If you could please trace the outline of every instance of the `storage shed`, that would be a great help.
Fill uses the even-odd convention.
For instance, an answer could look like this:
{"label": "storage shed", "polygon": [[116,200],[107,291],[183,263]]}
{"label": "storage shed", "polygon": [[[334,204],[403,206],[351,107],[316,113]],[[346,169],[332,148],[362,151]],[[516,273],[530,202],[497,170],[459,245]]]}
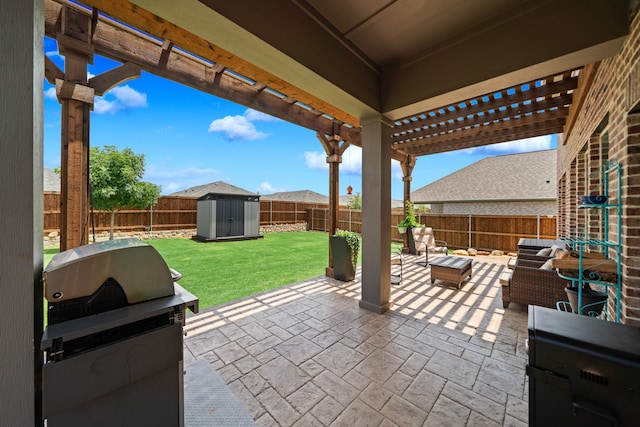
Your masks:
{"label": "storage shed", "polygon": [[260,203],[258,195],[209,193],[197,199],[197,235],[193,239],[205,242],[252,239],[257,239],[262,237],[259,232],[260,218]]}

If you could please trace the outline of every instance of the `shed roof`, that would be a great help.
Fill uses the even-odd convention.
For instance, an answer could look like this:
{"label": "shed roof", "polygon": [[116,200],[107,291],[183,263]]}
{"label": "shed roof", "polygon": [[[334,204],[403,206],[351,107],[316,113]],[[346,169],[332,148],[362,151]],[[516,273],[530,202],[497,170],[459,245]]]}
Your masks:
{"label": "shed roof", "polygon": [[416,203],[425,203],[479,201],[553,200],[557,198],[556,179],[557,152],[553,149],[533,152],[504,155],[485,158],[412,192],[412,200]]}
{"label": "shed roof", "polygon": [[191,187],[187,189],[170,194],[171,196],[192,197],[200,197],[210,193],[220,194],[241,195],[245,195],[258,196],[258,194],[250,192],[244,189],[232,185],[222,181],[218,181],[212,183]]}

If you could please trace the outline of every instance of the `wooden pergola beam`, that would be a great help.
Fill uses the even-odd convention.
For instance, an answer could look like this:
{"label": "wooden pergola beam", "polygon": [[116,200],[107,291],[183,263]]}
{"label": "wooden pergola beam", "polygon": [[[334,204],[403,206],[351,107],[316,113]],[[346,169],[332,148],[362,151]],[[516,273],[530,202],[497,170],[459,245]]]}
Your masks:
{"label": "wooden pergola beam", "polygon": [[88,82],[89,86],[93,88],[96,96],[102,96],[109,90],[117,85],[136,78],[139,78],[141,74],[141,68],[137,65],[130,63],[124,63],[124,64],[113,69],[91,78]]}
{"label": "wooden pergola beam", "polygon": [[425,137],[398,144],[400,149],[413,153],[418,147],[430,145],[441,144],[463,138],[472,138],[481,139],[496,132],[505,131],[509,132],[512,140],[522,139],[519,134],[518,130],[524,126],[539,123],[551,122],[560,119],[564,123],[567,113],[567,107],[561,108],[502,121],[495,123],[490,123],[470,128],[438,135]]}
{"label": "wooden pergola beam", "polygon": [[45,78],[49,84],[55,85],[57,80],[64,80],[64,73],[49,57],[45,55],[44,57],[45,63]]}
{"label": "wooden pergola beam", "polygon": [[489,145],[504,142],[547,135],[557,133],[561,133],[564,125],[565,119],[561,118],[552,121],[534,124],[517,129],[517,137],[514,137],[515,129],[506,129],[499,132],[490,133],[480,136],[472,136],[451,140],[445,143],[438,143],[404,149],[409,153],[415,153],[415,155],[420,156],[440,153]]}
{"label": "wooden pergola beam", "polygon": [[[94,0],[81,0],[86,5],[98,9],[103,13],[162,40],[170,40],[178,47],[215,63],[222,63],[227,67],[255,81],[262,82],[267,86],[283,94],[299,101],[355,127],[360,127],[359,118],[343,111],[274,75],[225,50],[194,34],[187,31],[128,1]],[[55,0],[62,4],[64,0]]]}
{"label": "wooden pergola beam", "polygon": [[[265,113],[325,134],[334,134],[335,123],[323,115],[311,111],[288,100],[265,88],[270,86],[257,82],[249,83],[225,71],[229,68],[224,64],[212,64],[178,49],[170,49],[168,45],[101,16],[95,26],[92,42],[96,53],[120,62],[134,64],[146,71]],[[47,0],[45,4],[45,34],[55,39],[59,32],[60,15],[62,7],[57,1]],[[360,142],[360,129],[343,125],[337,130],[342,138],[356,144]],[[75,5],[71,5],[84,13],[89,13]]]}
{"label": "wooden pergola beam", "polygon": [[[595,79],[596,73],[602,61],[598,61],[598,62],[586,65],[580,74],[578,84],[578,86],[574,92],[574,97],[575,101],[571,104],[565,126],[562,133],[566,136],[570,134],[576,121],[578,116],[578,112],[582,111],[583,105],[586,99],[586,96]],[[568,138],[563,138],[563,146],[567,142]]]}

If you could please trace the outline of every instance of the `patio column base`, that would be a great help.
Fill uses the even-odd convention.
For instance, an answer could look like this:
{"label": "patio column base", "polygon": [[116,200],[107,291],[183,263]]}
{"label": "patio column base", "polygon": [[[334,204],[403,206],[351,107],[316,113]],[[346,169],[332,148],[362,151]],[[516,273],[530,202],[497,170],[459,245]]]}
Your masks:
{"label": "patio column base", "polygon": [[359,303],[359,307],[366,310],[379,314],[382,314],[386,312],[391,308],[393,304],[392,302],[388,302],[384,304],[380,305],[374,304],[360,299]]}
{"label": "patio column base", "polygon": [[326,267],[325,272],[325,274],[327,277],[334,278],[334,268],[332,267]]}

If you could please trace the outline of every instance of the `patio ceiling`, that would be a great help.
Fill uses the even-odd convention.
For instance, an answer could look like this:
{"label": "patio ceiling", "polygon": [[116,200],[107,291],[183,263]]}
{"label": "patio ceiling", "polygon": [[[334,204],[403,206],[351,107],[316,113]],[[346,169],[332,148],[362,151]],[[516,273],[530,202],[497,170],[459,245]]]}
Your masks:
{"label": "patio ceiling", "polygon": [[[562,0],[374,0],[245,0],[237,3],[224,0],[182,0],[178,8],[172,0],[83,0],[85,4],[157,38],[165,51],[176,47],[209,62],[210,75],[230,75],[249,89],[234,97],[233,91],[218,95],[326,134],[337,134],[359,146],[359,120],[381,115],[395,125],[391,145],[402,154],[422,155],[562,132],[579,82],[579,68],[615,54],[629,31],[629,2]],[[263,102],[276,96],[277,102]]]}

